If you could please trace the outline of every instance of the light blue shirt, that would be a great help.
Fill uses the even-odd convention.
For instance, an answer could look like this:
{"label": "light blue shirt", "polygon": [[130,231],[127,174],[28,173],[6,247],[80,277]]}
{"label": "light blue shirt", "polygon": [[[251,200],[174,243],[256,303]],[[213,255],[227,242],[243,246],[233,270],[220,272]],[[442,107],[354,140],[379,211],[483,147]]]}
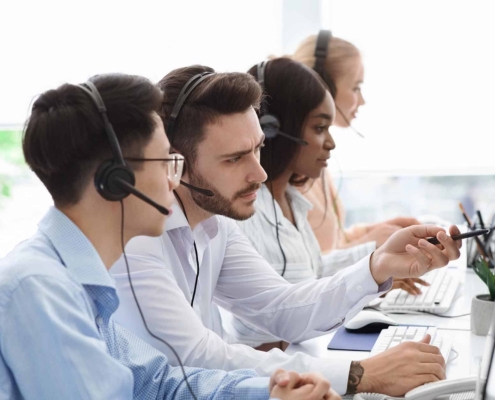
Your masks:
{"label": "light blue shirt", "polygon": [[[51,208],[39,225],[39,230],[32,238],[20,244],[5,258],[0,261],[0,399],[182,399],[191,398],[180,368],[171,367],[166,356],[112,321],[112,316],[119,303],[113,281],[94,247],[74,223],[56,208]],[[233,399],[268,399],[268,378],[258,378],[253,370],[240,370],[228,373],[223,371],[186,368],[189,383],[198,398]]]}

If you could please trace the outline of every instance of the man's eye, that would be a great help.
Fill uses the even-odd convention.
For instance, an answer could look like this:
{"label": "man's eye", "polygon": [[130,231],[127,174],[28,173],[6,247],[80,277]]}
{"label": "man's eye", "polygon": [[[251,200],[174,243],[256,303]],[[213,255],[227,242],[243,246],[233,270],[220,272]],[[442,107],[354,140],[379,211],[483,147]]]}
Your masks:
{"label": "man's eye", "polygon": [[240,155],[239,157],[237,157],[230,159],[227,160],[228,163],[236,163],[241,159]]}

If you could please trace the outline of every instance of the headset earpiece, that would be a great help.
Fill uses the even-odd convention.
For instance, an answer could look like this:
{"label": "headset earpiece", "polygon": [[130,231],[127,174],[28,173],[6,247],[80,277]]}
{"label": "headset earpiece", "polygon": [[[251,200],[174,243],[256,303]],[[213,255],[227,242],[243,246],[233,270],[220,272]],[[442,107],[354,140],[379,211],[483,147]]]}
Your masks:
{"label": "headset earpiece", "polygon": [[280,123],[278,119],[274,115],[270,114],[260,115],[259,122],[262,130],[264,134],[266,139],[271,139],[275,138],[278,134],[280,129]]}
{"label": "headset earpiece", "polygon": [[100,195],[107,200],[112,201],[118,201],[127,197],[131,193],[126,188],[119,184],[119,180],[122,180],[133,186],[135,185],[135,176],[129,165],[120,165],[111,160],[109,160],[102,163],[97,169],[94,180],[95,187]]}

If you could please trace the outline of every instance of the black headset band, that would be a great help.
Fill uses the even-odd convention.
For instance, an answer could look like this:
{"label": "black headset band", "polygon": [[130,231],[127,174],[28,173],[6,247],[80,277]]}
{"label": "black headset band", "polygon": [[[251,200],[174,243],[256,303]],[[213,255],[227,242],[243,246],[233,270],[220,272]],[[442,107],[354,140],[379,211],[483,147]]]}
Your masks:
{"label": "black headset band", "polygon": [[[263,61],[257,64],[257,80],[263,92],[265,91],[265,72],[268,61]],[[267,111],[266,107],[266,103],[265,99],[262,99],[260,106],[260,116],[264,115]]]}
{"label": "black headset band", "polygon": [[184,86],[181,91],[175,103],[171,113],[169,119],[166,132],[172,145],[173,139],[175,124],[176,121],[184,104],[188,97],[200,83],[208,77],[214,74],[214,72],[205,72],[198,74],[194,75]]}
{"label": "black headset band", "polygon": [[95,85],[90,81],[86,82],[78,85],[76,85],[87,93],[97,108],[102,118],[104,125],[104,129],[107,135],[110,145],[112,154],[116,163],[125,166],[126,164],[123,158],[122,152],[115,132],[112,125],[108,119],[107,110],[103,100],[100,94]]}
{"label": "black headset band", "polygon": [[315,59],[315,64],[313,68],[319,75],[323,78],[325,74],[325,62],[328,55],[328,51],[329,43],[332,37],[331,30],[320,30],[317,37],[315,49],[314,53]]}

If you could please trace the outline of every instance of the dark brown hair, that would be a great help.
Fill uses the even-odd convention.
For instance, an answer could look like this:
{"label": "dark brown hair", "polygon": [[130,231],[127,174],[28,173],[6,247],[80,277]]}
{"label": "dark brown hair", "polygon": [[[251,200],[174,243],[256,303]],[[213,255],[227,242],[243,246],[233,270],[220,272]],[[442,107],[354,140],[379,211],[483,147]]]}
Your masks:
{"label": "dark brown hair", "polygon": [[[74,85],[65,84],[56,89],[48,91],[39,96],[33,105],[31,114],[26,124],[23,140],[23,152],[27,163],[47,188],[57,206],[75,205],[80,199],[83,191],[92,177],[98,164],[105,160],[112,158],[109,143],[101,116],[91,98],[80,88]],[[97,88],[105,104],[109,120],[113,126],[123,152],[124,156],[140,156],[145,146],[149,141],[156,126],[152,113],[160,111],[162,94],[158,88],[145,78],[120,74],[97,75],[90,79]]]}
{"label": "dark brown hair", "polygon": [[[303,134],[303,125],[309,113],[317,107],[324,99],[327,88],[324,82],[314,71],[302,64],[285,57],[271,59],[266,66],[264,88],[264,112],[276,116],[280,122],[280,131],[297,138],[301,138]],[[278,136],[265,142],[265,146],[261,152],[261,164],[268,175],[267,181],[272,181],[281,175],[287,168],[289,164],[296,154],[300,146],[294,142],[285,138]],[[309,178],[293,175],[289,182],[294,185],[303,185]],[[257,66],[253,66],[248,72],[257,78]]]}
{"label": "dark brown hair", "polygon": [[[261,96],[261,89],[253,77],[245,73],[214,73],[198,85],[187,99],[175,123],[172,147],[184,155],[189,166],[194,165],[198,145],[204,139],[205,125],[215,123],[219,116],[245,112],[251,107],[258,109]],[[169,73],[158,83],[158,87],[163,91],[162,119],[166,130],[169,121],[169,117],[180,92],[189,79],[195,75],[205,72],[215,72],[210,67],[195,65],[174,70]]]}

